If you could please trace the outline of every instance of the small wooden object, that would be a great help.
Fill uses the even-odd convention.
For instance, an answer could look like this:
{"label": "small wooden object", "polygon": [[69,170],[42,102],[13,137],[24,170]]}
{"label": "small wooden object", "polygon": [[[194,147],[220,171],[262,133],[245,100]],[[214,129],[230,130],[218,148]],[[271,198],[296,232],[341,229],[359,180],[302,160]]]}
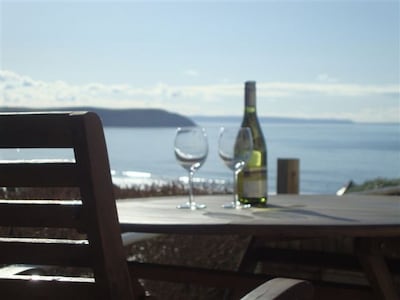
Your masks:
{"label": "small wooden object", "polygon": [[277,165],[277,194],[299,194],[299,159],[287,159],[279,158]]}

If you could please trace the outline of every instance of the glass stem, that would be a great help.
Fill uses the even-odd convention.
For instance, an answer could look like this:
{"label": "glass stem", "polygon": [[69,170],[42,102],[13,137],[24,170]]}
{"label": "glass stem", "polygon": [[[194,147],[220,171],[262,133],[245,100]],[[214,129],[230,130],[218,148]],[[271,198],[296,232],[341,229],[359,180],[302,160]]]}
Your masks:
{"label": "glass stem", "polygon": [[234,197],[233,204],[234,208],[237,208],[239,205],[238,192],[237,185],[237,181],[238,175],[240,171],[241,170],[234,170],[233,175],[233,193]]}
{"label": "glass stem", "polygon": [[189,191],[189,205],[192,206],[194,202],[193,201],[193,178],[194,172],[191,170],[189,170],[188,175]]}

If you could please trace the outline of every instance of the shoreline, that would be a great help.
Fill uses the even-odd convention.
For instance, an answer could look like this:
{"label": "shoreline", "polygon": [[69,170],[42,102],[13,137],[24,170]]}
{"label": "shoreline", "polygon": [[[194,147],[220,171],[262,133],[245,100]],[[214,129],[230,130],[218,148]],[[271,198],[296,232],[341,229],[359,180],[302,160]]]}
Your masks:
{"label": "shoreline", "polygon": [[[113,182],[115,199],[168,196],[181,195],[188,195],[188,189],[187,182],[180,179],[166,181],[155,183],[145,183],[125,185],[118,185]],[[71,199],[76,200],[80,198],[79,190],[75,188],[3,188],[0,189],[0,197],[4,199],[22,198],[27,200],[32,199],[55,200],[67,200]],[[380,178],[376,178],[371,180],[366,181],[361,184],[355,183],[351,183],[344,193],[348,194],[352,193],[359,194],[379,194],[391,196],[395,195],[400,196],[400,178],[390,179]],[[227,181],[215,180],[198,180],[194,182],[193,191],[194,195],[209,195],[232,194],[232,183]]]}
{"label": "shoreline", "polygon": [[[125,194],[152,196],[159,196],[184,195],[188,193],[188,181],[187,177],[171,178],[157,178],[149,176],[145,178],[113,177],[113,184],[120,192],[125,191]],[[345,185],[337,188],[336,192],[327,194],[334,194],[340,196],[346,193],[355,193],[391,195],[400,195],[400,178],[387,179],[389,178],[376,177],[376,178],[359,183],[349,180]],[[194,194],[204,195],[211,194],[228,194],[233,192],[232,182],[224,179],[216,179],[194,178],[193,185]],[[301,194],[311,194],[313,193],[302,192]],[[270,192],[269,194],[273,195],[277,192]]]}

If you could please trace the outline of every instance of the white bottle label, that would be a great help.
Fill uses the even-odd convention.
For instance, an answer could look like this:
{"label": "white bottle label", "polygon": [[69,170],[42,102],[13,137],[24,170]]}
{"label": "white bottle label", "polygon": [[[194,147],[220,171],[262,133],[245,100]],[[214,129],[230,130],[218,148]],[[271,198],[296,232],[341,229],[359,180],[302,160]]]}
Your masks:
{"label": "white bottle label", "polygon": [[242,197],[247,198],[261,198],[267,196],[267,185],[266,170],[265,166],[260,168],[254,168],[250,171],[244,170],[242,180]]}
{"label": "white bottle label", "polygon": [[248,198],[259,198],[266,197],[267,194],[266,189],[266,181],[264,180],[247,180],[243,182],[243,197]]}

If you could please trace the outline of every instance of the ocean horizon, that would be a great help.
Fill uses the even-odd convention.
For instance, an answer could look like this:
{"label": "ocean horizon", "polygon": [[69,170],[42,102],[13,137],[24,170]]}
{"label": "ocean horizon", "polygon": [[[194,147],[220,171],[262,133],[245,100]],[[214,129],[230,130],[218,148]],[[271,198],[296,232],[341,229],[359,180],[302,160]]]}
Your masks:
{"label": "ocean horizon", "polygon": [[[261,118],[261,125],[267,145],[268,173],[268,194],[276,194],[276,185],[277,159],[282,158],[297,158],[300,162],[300,194],[333,194],[350,181],[360,184],[368,180],[379,178],[395,179],[400,177],[400,124],[374,124],[346,122],[267,122]],[[173,148],[173,144],[176,131],[176,127],[104,127],[113,182],[122,187],[139,187],[169,185],[177,182],[185,185],[187,181],[187,173],[176,161]],[[218,156],[218,136],[221,126],[239,126],[241,117],[223,119],[213,118],[208,119],[192,118],[198,125],[204,127],[208,135],[209,153],[204,165],[195,173],[194,180],[196,185],[215,191],[223,191],[231,189],[233,175]],[[73,159],[73,153],[55,149],[19,149],[15,150],[1,150],[0,160],[27,159]]]}
{"label": "ocean horizon", "polygon": [[[261,125],[266,140],[268,152],[268,192],[273,195],[276,191],[276,182],[277,162],[278,158],[298,158],[300,162],[300,193],[307,194],[333,194],[351,180],[358,183],[377,178],[400,178],[400,128],[398,124],[372,124],[349,122],[268,122],[263,121]],[[173,144],[176,128],[128,128],[106,127],[105,131],[114,183],[123,186],[150,184],[161,185],[173,182],[187,183],[187,175],[185,170],[176,162],[173,150]],[[209,154],[205,163],[195,174],[195,183],[204,186],[210,186],[214,189],[231,185],[233,175],[218,156],[217,151],[218,135],[221,126],[240,126],[240,117],[220,120],[216,118],[203,119],[194,117],[195,122],[206,129],[209,142]]]}

